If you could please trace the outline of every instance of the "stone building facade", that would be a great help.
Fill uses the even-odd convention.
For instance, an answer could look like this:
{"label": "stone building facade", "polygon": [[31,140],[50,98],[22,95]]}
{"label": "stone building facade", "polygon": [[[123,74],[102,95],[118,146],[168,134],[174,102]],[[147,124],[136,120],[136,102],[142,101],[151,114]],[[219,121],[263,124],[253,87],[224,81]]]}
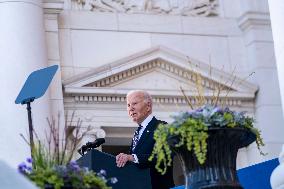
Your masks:
{"label": "stone building facade", "polygon": [[[268,156],[260,156],[255,144],[239,151],[237,166],[240,168],[277,157],[284,142],[283,135],[284,131],[278,80],[268,5],[266,0],[130,0],[42,0],[34,0],[10,1],[0,0],[0,25],[0,37],[2,41],[0,55],[3,65],[1,72],[1,81],[9,81],[4,87],[5,91],[2,95],[1,102],[8,109],[1,120],[1,125],[7,125],[7,133],[0,133],[1,158],[13,165],[28,155],[28,149],[18,136],[18,133],[24,133],[28,125],[24,107],[17,106],[12,103],[25,79],[31,71],[50,65],[59,64],[60,69],[53,81],[49,91],[43,98],[34,102],[34,112],[33,117],[36,129],[42,130],[45,124],[45,117],[55,115],[59,112],[69,114],[75,110],[75,118],[82,118],[84,126],[91,125],[94,129],[88,140],[92,140],[97,137],[106,137],[105,149],[114,152],[129,145],[135,126],[127,116],[125,96],[129,90],[142,89],[149,91],[154,99],[154,112],[157,117],[171,122],[170,116],[176,112],[189,109],[180,89],[183,88],[193,104],[197,103],[194,98],[197,94],[196,85],[198,78],[207,102],[212,102],[212,96],[218,87],[223,89],[218,101],[219,105],[228,105],[234,109],[246,111],[257,120],[256,127],[262,130],[262,135],[266,144],[263,150]],[[6,141],[11,141],[13,148],[3,145]],[[20,156],[14,156],[14,149],[19,151]]]}

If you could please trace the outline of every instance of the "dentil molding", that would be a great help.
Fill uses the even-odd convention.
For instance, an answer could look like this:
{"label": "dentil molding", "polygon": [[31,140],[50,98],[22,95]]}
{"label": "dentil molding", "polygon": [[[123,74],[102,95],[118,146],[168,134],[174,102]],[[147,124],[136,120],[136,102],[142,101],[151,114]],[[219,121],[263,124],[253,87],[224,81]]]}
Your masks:
{"label": "dentil molding", "polygon": [[196,87],[202,87],[203,91],[203,95],[207,103],[216,102],[217,88],[221,89],[217,99],[219,104],[234,105],[239,106],[243,103],[253,102],[258,87],[242,79],[225,72],[212,67],[209,65],[190,58],[180,53],[168,48],[162,46],[158,46],[140,52],[100,67],[91,70],[64,81],[64,94],[66,98],[72,97],[74,102],[101,103],[116,103],[125,102],[127,92],[136,89],[145,89],[151,94],[155,103],[170,104],[185,104],[187,103],[179,87],[182,86],[186,95],[188,96],[188,100],[194,105],[197,103],[196,99],[199,95]]}

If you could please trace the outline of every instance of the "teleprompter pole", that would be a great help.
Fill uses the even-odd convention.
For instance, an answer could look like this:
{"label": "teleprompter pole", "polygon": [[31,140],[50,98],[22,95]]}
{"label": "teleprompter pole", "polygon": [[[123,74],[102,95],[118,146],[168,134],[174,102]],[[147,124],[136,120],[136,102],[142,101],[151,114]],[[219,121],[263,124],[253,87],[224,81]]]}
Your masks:
{"label": "teleprompter pole", "polygon": [[35,99],[31,99],[27,101],[22,104],[27,104],[27,109],[26,107],[28,115],[29,133],[30,143],[31,154],[32,160],[33,158],[34,147],[33,132],[32,116],[31,107],[31,102]]}

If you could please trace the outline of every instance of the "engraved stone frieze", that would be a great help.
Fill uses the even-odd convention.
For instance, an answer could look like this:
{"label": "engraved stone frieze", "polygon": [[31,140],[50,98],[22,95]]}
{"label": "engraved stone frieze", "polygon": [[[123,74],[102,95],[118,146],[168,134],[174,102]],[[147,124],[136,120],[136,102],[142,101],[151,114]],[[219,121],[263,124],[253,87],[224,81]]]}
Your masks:
{"label": "engraved stone frieze", "polygon": [[193,16],[215,16],[219,14],[217,10],[218,6],[218,0],[72,0],[72,9],[79,10],[88,10],[98,12],[106,12],[133,13],[156,14],[168,14],[172,15]]}

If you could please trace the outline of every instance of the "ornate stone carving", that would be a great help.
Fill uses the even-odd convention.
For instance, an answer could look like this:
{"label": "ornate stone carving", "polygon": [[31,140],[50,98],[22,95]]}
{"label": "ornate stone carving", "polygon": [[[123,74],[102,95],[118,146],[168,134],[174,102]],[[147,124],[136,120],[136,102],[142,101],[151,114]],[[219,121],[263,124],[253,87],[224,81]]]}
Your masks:
{"label": "ornate stone carving", "polygon": [[218,5],[218,0],[72,0],[72,8],[78,10],[89,10],[97,12],[110,12],[133,13],[159,14],[181,15],[184,16],[214,16],[218,15],[217,9]]}
{"label": "ornate stone carving", "polygon": [[[120,102],[125,103],[126,101],[126,97],[124,96],[119,96],[111,95],[113,96],[101,95],[100,96],[91,94],[89,95],[76,95],[72,97],[75,103],[76,102],[86,102],[90,104],[93,103],[116,103]],[[187,104],[187,102],[183,96],[171,97],[164,97],[154,96],[153,94],[153,102],[159,104]],[[239,106],[243,104],[243,100],[245,103],[245,100],[240,97],[234,97],[236,98],[230,97],[220,97],[219,101],[218,99],[218,104],[220,105],[233,106]],[[192,105],[198,105],[198,103],[194,97],[188,97]],[[208,104],[212,104],[214,100],[209,96],[205,96],[205,99]]]}
{"label": "ornate stone carving", "polygon": [[[156,61],[151,61],[137,66],[132,68],[110,76],[97,81],[86,85],[85,87],[112,87],[119,82],[123,82],[123,81],[131,79],[133,77],[137,77],[138,75],[142,75],[154,69],[160,69],[173,74],[180,77],[187,81],[191,81],[191,82],[195,83],[197,79],[197,74],[192,71],[186,70],[182,68],[164,61],[158,60],[154,60]],[[230,90],[234,91],[233,90],[233,89],[227,86],[221,84],[209,78],[203,77],[201,77],[201,84],[204,89],[214,90],[220,87],[225,91]]]}
{"label": "ornate stone carving", "polygon": [[221,105],[238,106],[249,105],[253,105],[256,91],[259,89],[256,86],[237,77],[232,77],[232,75],[190,58],[184,55],[167,48],[159,46],[137,53],[95,69],[74,77],[64,83],[65,95],[71,102],[81,104],[124,104],[126,93],[130,90],[140,88],[148,91],[154,97],[153,101],[157,104],[163,104],[167,105],[176,104],[184,105],[187,103],[180,90],[181,86],[184,90],[185,94],[189,97],[191,104],[197,104],[195,96],[198,96],[196,81],[198,80],[199,86],[203,88],[203,95],[208,103],[215,102],[213,96],[216,97],[218,89],[220,89],[219,97],[217,103]]}

